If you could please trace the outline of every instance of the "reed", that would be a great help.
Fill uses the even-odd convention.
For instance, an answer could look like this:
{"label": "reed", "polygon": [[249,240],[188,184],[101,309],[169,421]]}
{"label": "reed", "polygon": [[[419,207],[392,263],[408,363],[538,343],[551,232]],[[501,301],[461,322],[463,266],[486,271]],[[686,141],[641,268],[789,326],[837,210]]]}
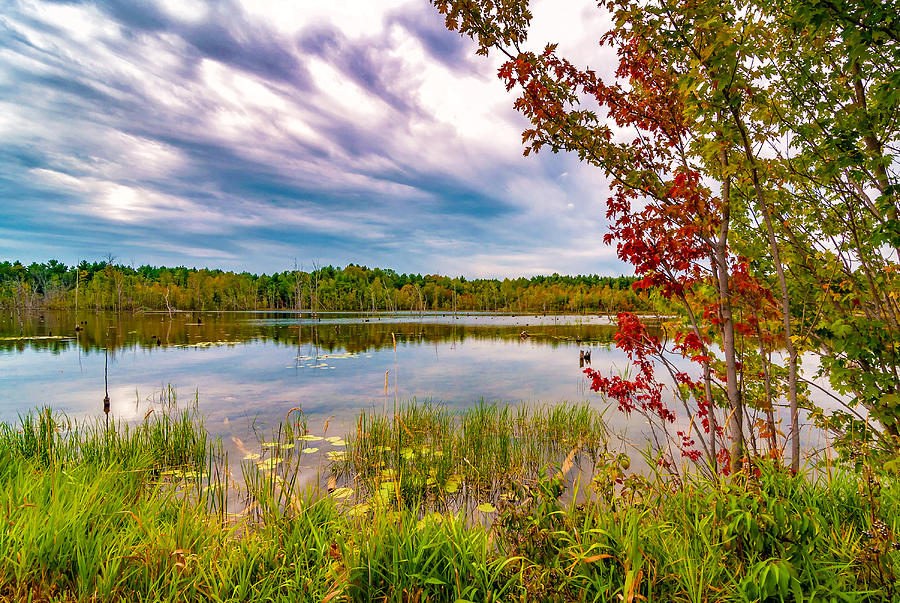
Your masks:
{"label": "reed", "polygon": [[[898,599],[900,484],[896,476],[862,458],[860,467],[833,467],[827,472],[793,475],[770,461],[756,458],[746,472],[725,480],[688,474],[678,482],[663,474],[629,472],[621,456],[609,449],[599,412],[575,406],[507,407],[483,404],[459,413],[431,403],[409,403],[390,416],[364,412],[348,442],[348,457],[307,467],[308,448],[317,444],[301,412],[292,412],[268,439],[263,458],[242,461],[244,504],[238,513],[227,513],[226,491],[234,489],[220,445],[206,434],[195,409],[167,408],[137,424],[74,422],[44,409],[23,416],[17,424],[0,426],[0,600],[11,601],[598,601],[890,601]],[[334,469],[349,486],[325,485]],[[591,461],[579,467],[577,453]]]}
{"label": "reed", "polygon": [[491,501],[504,494],[513,482],[534,482],[545,467],[559,464],[575,450],[577,460],[587,459],[592,462],[607,449],[608,439],[601,412],[586,405],[530,406],[516,407],[480,402],[470,409],[454,412],[436,403],[413,401],[402,406],[391,416],[373,411],[360,413],[356,431],[347,437],[348,453],[344,461],[331,465],[336,475],[363,492],[387,500],[387,491],[393,488],[394,497],[405,503],[440,509],[455,508],[468,503]]}
{"label": "reed", "polygon": [[18,425],[0,424],[0,448],[18,457],[36,460],[44,466],[64,466],[74,463],[84,463],[98,465],[116,463],[126,467],[143,467],[148,464],[157,471],[198,465],[206,460],[210,448],[213,444],[195,407],[167,413],[151,412],[141,423],[134,425],[113,419],[109,424],[100,420],[75,421],[46,408],[23,415]]}

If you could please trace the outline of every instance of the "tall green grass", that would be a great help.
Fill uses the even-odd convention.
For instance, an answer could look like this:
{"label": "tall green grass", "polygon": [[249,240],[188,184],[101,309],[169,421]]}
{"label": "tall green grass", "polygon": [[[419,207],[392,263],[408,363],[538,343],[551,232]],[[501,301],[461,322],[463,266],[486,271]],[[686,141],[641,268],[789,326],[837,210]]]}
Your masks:
{"label": "tall green grass", "polygon": [[17,425],[0,424],[0,448],[18,458],[34,460],[44,466],[64,466],[80,463],[97,465],[116,464],[125,467],[151,468],[160,471],[167,469],[196,466],[205,463],[211,450],[219,445],[208,436],[196,407],[150,412],[137,426],[118,419],[75,421],[46,408],[23,415]]}
{"label": "tall green grass", "polygon": [[587,459],[592,462],[605,453],[609,443],[602,413],[586,405],[528,406],[515,407],[481,402],[471,408],[455,413],[440,405],[413,401],[400,407],[390,416],[371,411],[360,413],[355,433],[347,436],[348,450],[343,460],[332,465],[337,476],[350,481],[360,493],[382,499],[397,498],[405,503],[444,509],[457,508],[467,500],[494,501],[509,492],[511,483],[534,483],[545,466],[559,464],[571,454],[573,459]]}
{"label": "tall green grass", "polygon": [[[0,601],[547,601],[898,601],[900,486],[896,477],[872,465],[797,476],[758,458],[745,474],[720,480],[689,475],[677,482],[664,475],[633,473],[608,441],[599,413],[572,406],[517,408],[483,405],[457,414],[436,405],[408,404],[388,416],[364,412],[348,442],[348,456],[303,470],[306,423],[301,413],[289,414],[270,440],[266,459],[243,461],[241,480],[233,480],[218,442],[207,435],[195,408],[156,411],[138,423],[72,422],[45,409],[25,416],[15,425],[0,425]],[[242,506],[226,510],[226,492],[240,488]],[[332,470],[340,475],[341,483],[331,482]]]}

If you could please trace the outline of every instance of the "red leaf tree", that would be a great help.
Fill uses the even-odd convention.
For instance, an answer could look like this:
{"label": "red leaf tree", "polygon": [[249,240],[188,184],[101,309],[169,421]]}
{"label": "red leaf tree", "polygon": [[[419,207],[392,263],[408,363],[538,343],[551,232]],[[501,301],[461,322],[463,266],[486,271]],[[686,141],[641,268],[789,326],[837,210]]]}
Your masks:
{"label": "red leaf tree", "polygon": [[[623,350],[635,367],[634,377],[612,376],[588,368],[592,388],[613,399],[624,412],[641,412],[662,429],[661,449],[680,449],[683,456],[696,461],[705,455],[708,468],[724,463],[729,471],[739,469],[748,449],[742,383],[765,381],[766,402],[758,405],[765,413],[770,452],[776,454],[775,425],[771,402],[772,388],[763,340],[771,335],[767,327],[781,316],[770,292],[752,274],[746,261],[732,253],[733,218],[748,211],[744,194],[748,182],[734,110],[740,83],[728,66],[739,60],[740,48],[727,42],[731,18],[713,3],[634,3],[624,0],[601,3],[614,15],[614,28],[601,37],[600,44],[614,46],[619,60],[615,76],[605,80],[592,69],[578,67],[558,54],[555,43],[536,53],[523,49],[531,16],[525,0],[432,0],[451,28],[475,39],[480,55],[495,49],[508,57],[497,73],[509,90],[518,93],[513,106],[532,123],[523,134],[526,155],[545,149],[573,152],[583,161],[603,170],[611,182],[606,214],[611,226],[603,241],[616,246],[618,257],[632,265],[639,280],[634,287],[655,289],[684,309],[679,321],[667,321],[660,334],[646,326],[638,315],[619,313],[616,346]],[[677,419],[675,408],[681,408],[685,425],[672,435],[669,428]],[[661,377],[667,374],[674,397],[669,402]],[[721,430],[716,415],[723,406],[727,427]],[[736,343],[751,339],[761,342],[758,349]],[[696,33],[696,39],[678,41],[687,30]],[[681,359],[697,367],[692,378]],[[730,443],[726,451],[717,440],[724,434]],[[672,463],[672,453],[662,455],[663,463]],[[765,370],[747,371],[759,365]]]}

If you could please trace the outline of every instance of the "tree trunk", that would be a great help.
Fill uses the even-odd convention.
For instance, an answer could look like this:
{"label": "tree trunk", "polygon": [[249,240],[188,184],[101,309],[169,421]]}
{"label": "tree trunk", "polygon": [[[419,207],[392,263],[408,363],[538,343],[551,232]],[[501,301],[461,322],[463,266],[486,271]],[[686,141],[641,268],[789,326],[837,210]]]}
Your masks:
{"label": "tree trunk", "polygon": [[758,203],[758,209],[762,213],[766,227],[773,261],[780,286],[785,345],[789,355],[789,395],[791,430],[791,470],[795,473],[799,472],[800,450],[799,417],[797,394],[797,373],[798,355],[792,339],[792,329],[790,313],[789,297],[783,265],[781,261],[779,247],[775,234],[767,201],[767,196],[760,182],[755,157],[752,151],[746,129],[737,112],[737,107],[731,106],[731,113],[740,132],[746,157],[750,165],[751,177]]}

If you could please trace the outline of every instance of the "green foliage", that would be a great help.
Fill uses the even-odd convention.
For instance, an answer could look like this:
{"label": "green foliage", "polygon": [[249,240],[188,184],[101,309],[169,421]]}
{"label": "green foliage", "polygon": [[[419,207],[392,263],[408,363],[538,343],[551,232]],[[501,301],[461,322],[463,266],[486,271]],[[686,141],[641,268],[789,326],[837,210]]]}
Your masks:
{"label": "green foliage", "polygon": [[[627,474],[626,464],[614,454],[598,455],[597,476],[607,470],[624,482],[594,495],[551,465],[533,479],[482,476],[510,488],[510,496],[498,499],[497,511],[481,511],[465,504],[438,513],[419,502],[393,498],[390,504],[340,498],[283,471],[263,471],[242,486],[252,512],[210,514],[212,494],[215,471],[181,447],[179,438],[149,438],[140,424],[126,436],[124,424],[102,433],[116,454],[82,456],[80,443],[100,443],[88,431],[67,429],[46,410],[3,428],[0,446],[0,600],[73,601],[151,600],[156,601],[600,601],[890,601],[897,597],[895,575],[900,566],[900,482],[866,463],[858,473],[789,474],[782,468],[763,461],[726,482],[689,475],[679,482],[656,474]],[[181,459],[203,476],[198,482],[161,471],[155,459]],[[446,421],[439,411],[420,408],[399,415],[420,426]],[[305,425],[301,415],[289,415],[275,440],[295,439]],[[194,417],[190,425],[213,459],[219,454]],[[158,450],[149,455],[124,443],[133,437]],[[462,422],[451,422],[446,435],[461,442]],[[164,413],[173,424],[184,425],[185,416],[170,409]],[[483,421],[490,425],[494,411],[482,408]],[[534,430],[547,430],[547,412]]]}
{"label": "green foliage", "polygon": [[806,507],[806,494],[803,490],[806,484],[783,471],[767,468],[758,479],[751,480],[745,484],[731,484],[722,487],[722,497],[716,500],[715,516],[722,526],[721,541],[749,560],[779,558],[793,566],[804,566],[808,563],[807,552],[817,537],[821,521],[810,507]]}
{"label": "green foliage", "polygon": [[[475,40],[480,55],[495,51],[505,57],[497,75],[517,96],[513,106],[531,123],[523,133],[524,155],[541,150],[567,151],[609,176],[612,192],[607,205],[611,231],[604,237],[644,280],[683,302],[677,309],[687,326],[681,334],[701,331],[721,348],[724,379],[732,420],[728,427],[732,463],[738,462],[752,436],[741,422],[743,399],[733,387],[736,382],[766,394],[760,409],[770,413],[777,398],[787,398],[791,416],[793,469],[799,468],[799,406],[809,407],[823,426],[836,432],[839,444],[855,439],[865,418],[878,425],[867,434],[888,458],[900,451],[900,355],[900,269],[900,206],[897,153],[900,143],[900,40],[897,1],[808,0],[746,1],[611,0],[597,4],[611,26],[596,39],[615,48],[619,65],[613,77],[565,58],[553,40],[530,40],[532,50],[520,44],[529,34],[528,2],[431,0],[450,28]],[[831,414],[815,408],[797,390],[798,352],[819,355],[820,376],[827,376],[843,408]],[[768,375],[778,372],[768,353],[786,347],[787,391],[772,390]],[[767,371],[737,371],[737,366],[747,366],[744,343],[760,350],[752,362]],[[722,293],[711,300],[701,289],[720,284]],[[754,339],[734,344],[734,331]],[[769,414],[767,432],[774,432],[775,417]]]}
{"label": "green foliage", "polygon": [[133,310],[142,308],[160,310],[243,310],[296,308],[314,311],[421,311],[453,311],[576,312],[588,311],[655,310],[659,302],[651,295],[632,291],[633,277],[549,275],[514,279],[464,279],[437,275],[399,274],[394,271],[351,264],[342,269],[329,266],[308,271],[297,270],[261,275],[182,267],[172,268],[144,266],[137,268],[103,262],[95,263],[82,262],[72,268],[52,260],[44,264],[34,263],[27,267],[18,262],[0,261],[0,306],[13,309],[74,308],[87,309]]}
{"label": "green foliage", "polygon": [[356,433],[348,436],[347,457],[331,466],[337,477],[349,479],[385,503],[397,499],[407,504],[431,505],[443,511],[462,500],[495,501],[500,497],[510,497],[509,487],[522,481],[536,479],[545,465],[558,462],[576,450],[587,459],[594,459],[606,449],[607,436],[601,413],[585,405],[524,406],[517,408],[506,405],[480,403],[456,414],[439,405],[413,401],[402,405],[392,417],[375,412],[362,413],[358,419]]}

